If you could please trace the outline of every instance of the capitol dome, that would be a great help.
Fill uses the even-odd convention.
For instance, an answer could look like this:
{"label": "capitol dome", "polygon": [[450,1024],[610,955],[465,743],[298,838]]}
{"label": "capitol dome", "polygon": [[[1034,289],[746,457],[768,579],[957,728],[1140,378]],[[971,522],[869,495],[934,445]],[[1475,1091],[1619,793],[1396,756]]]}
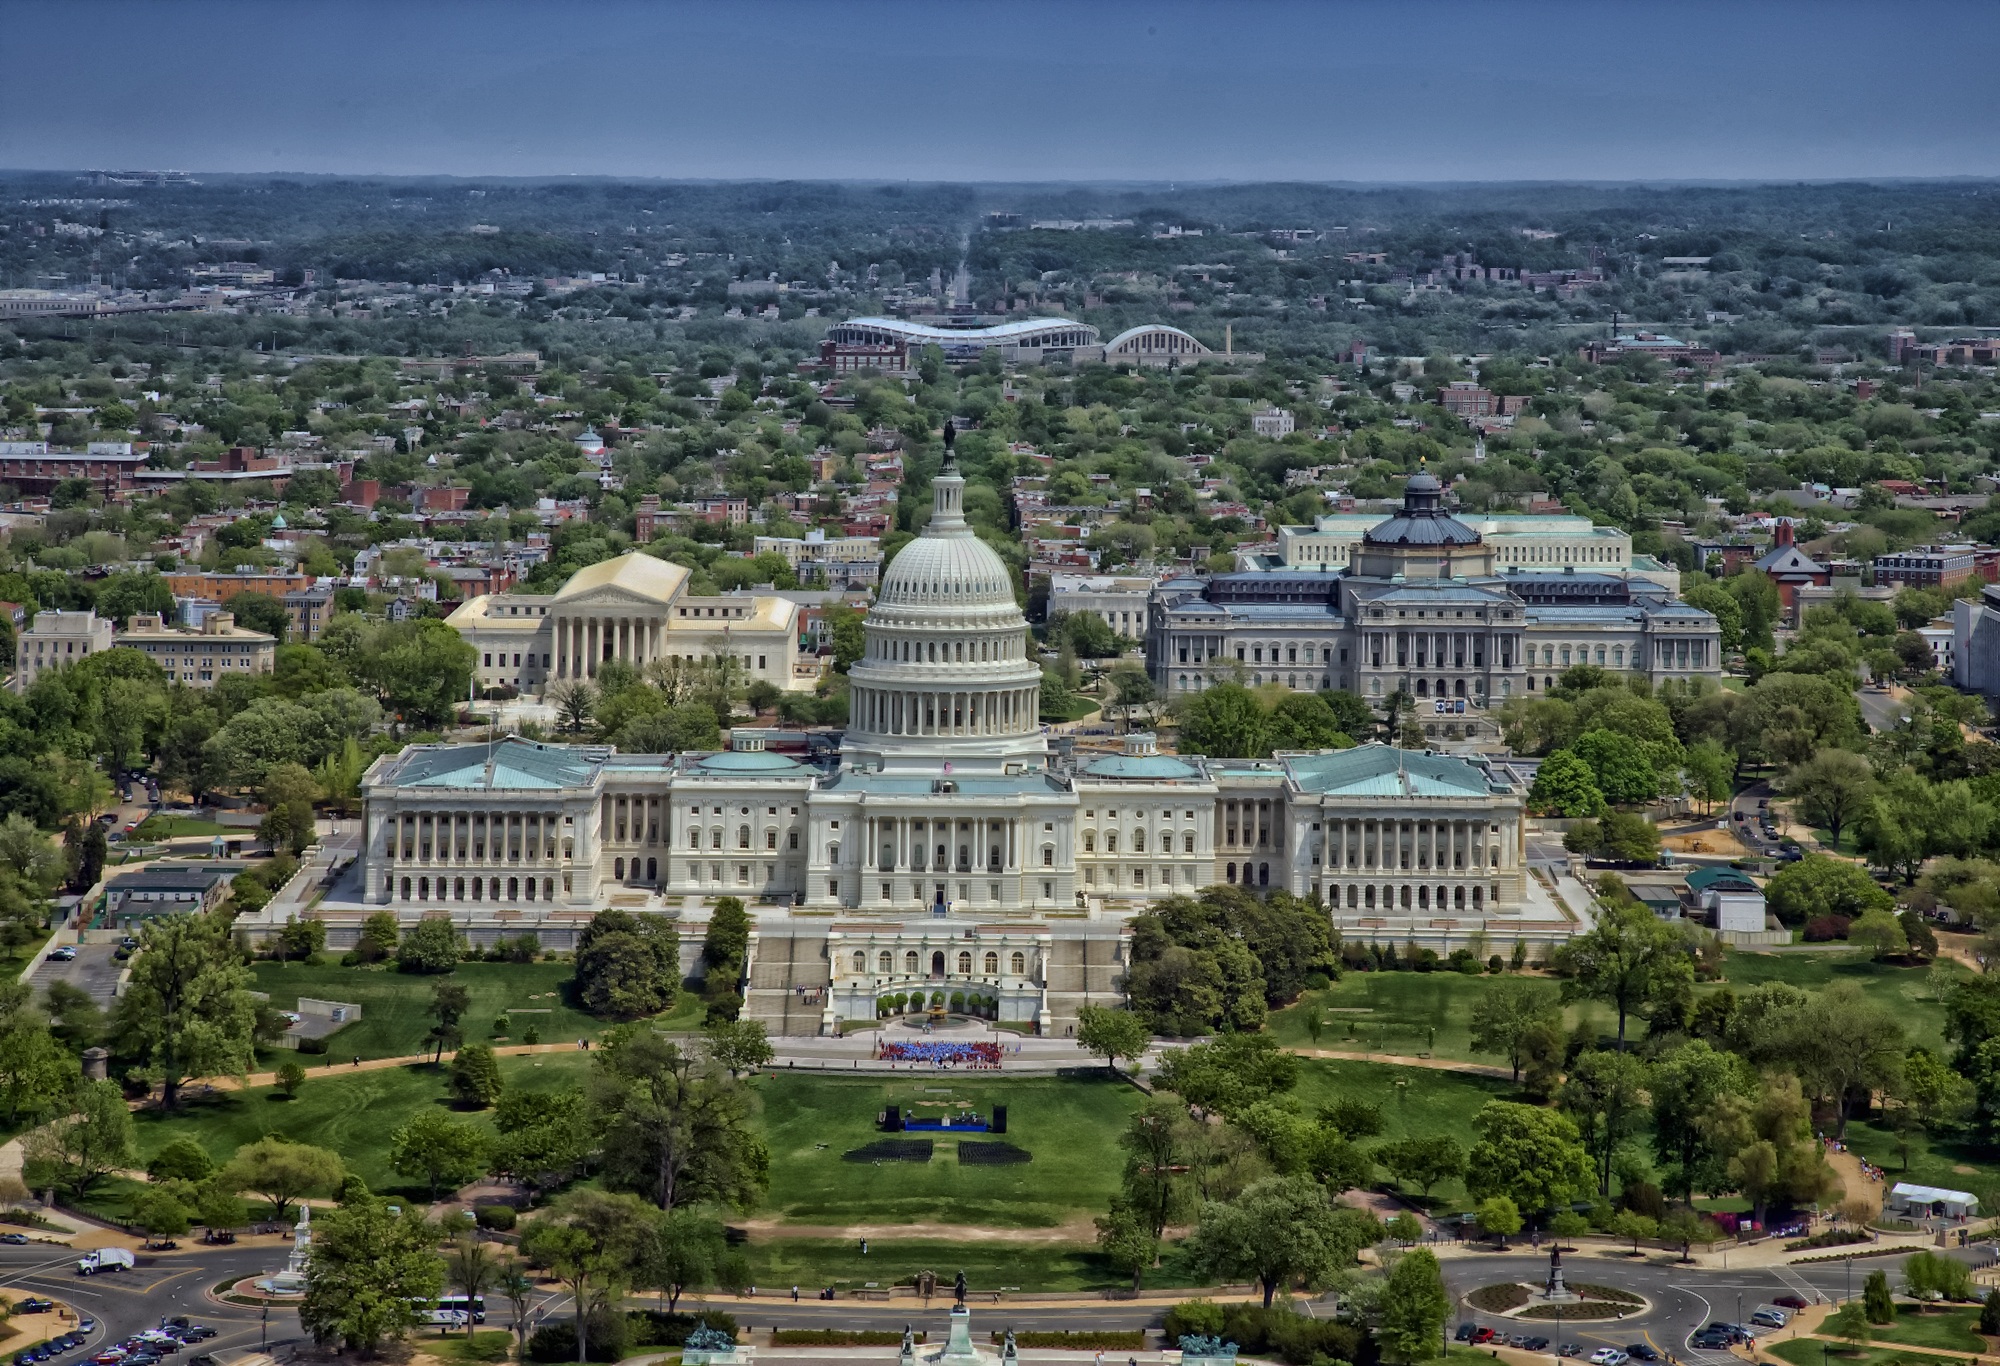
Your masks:
{"label": "capitol dome", "polygon": [[843,748],[853,761],[898,770],[975,772],[1024,763],[1040,767],[1047,757],[1039,723],[1040,668],[1031,656],[1026,621],[1014,597],[1012,573],[998,554],[978,538],[963,516],[964,482],[947,440],[946,462],[933,484],[934,513],[923,533],[894,556],[864,625],[866,651],[850,670],[850,720]]}

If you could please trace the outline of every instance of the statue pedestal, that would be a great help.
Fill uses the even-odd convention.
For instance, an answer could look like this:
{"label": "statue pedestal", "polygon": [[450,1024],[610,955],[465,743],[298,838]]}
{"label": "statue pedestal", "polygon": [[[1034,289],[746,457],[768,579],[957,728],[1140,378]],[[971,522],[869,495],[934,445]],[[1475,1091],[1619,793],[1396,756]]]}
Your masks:
{"label": "statue pedestal", "polygon": [[997,1357],[989,1351],[983,1351],[975,1346],[971,1337],[969,1308],[959,1303],[951,1309],[947,1342],[941,1351],[928,1355],[923,1359],[931,1366],[991,1366]]}
{"label": "statue pedestal", "polygon": [[727,1348],[710,1350],[688,1349],[683,1351],[682,1359],[684,1366],[750,1366],[754,1360],[755,1346],[741,1344],[734,1344]]}

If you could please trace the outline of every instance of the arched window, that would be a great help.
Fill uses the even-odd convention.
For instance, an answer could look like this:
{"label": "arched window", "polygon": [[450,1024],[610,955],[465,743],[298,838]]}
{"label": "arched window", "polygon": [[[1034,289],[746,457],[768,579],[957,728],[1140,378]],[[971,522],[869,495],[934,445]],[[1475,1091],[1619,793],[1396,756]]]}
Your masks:
{"label": "arched window", "polygon": [[775,829],[771,829],[766,831],[766,846],[767,850],[775,850],[777,847],[777,833]]}
{"label": "arched window", "polygon": [[891,952],[883,951],[878,954],[877,965],[878,972],[885,975],[892,973],[894,960]]}
{"label": "arched window", "polygon": [[507,899],[512,900],[519,899],[519,878],[510,877],[507,881]]}
{"label": "arched window", "polygon": [[960,951],[957,956],[957,973],[962,976],[969,976],[972,971],[972,954],[967,951]]}
{"label": "arched window", "polygon": [[1010,957],[1010,972],[1015,976],[1025,975],[1025,955],[1021,952],[1013,952]]}
{"label": "arched window", "polygon": [[465,900],[465,881],[464,877],[454,878],[453,889],[453,899],[461,901]]}
{"label": "arched window", "polygon": [[905,973],[913,975],[919,971],[919,954],[915,951],[907,951],[905,955]]}
{"label": "arched window", "polygon": [[1094,832],[1089,831],[1085,831],[1083,835],[1083,846],[1084,852],[1089,853],[1094,852],[1094,847],[1095,837]]}
{"label": "arched window", "polygon": [[614,861],[614,879],[623,881],[625,874],[625,859],[619,858]]}
{"label": "arched window", "polygon": [[1237,866],[1232,862],[1226,865],[1226,882],[1233,884],[1237,881]]}
{"label": "arched window", "polygon": [[696,849],[701,848],[701,833],[699,829],[692,829],[689,831],[690,839],[690,847]]}
{"label": "arched window", "polygon": [[657,882],[658,878],[657,866],[657,860],[649,857],[646,862],[646,881],[651,882]]}
{"label": "arched window", "polygon": [[1117,836],[1116,832],[1106,832],[1105,837],[1105,847],[1107,853],[1115,853],[1117,850]]}
{"label": "arched window", "polygon": [[997,953],[990,951],[984,954],[983,969],[985,975],[992,976],[998,974],[999,957]]}
{"label": "arched window", "polygon": [[1185,853],[1193,855],[1196,851],[1196,836],[1192,833],[1187,833],[1184,838]]}
{"label": "arched window", "polygon": [[1042,849],[1042,865],[1045,867],[1054,867],[1054,850],[1052,846],[1045,845]]}
{"label": "arched window", "polygon": [[1259,886],[1269,886],[1269,863],[1259,864]]}
{"label": "arched window", "polygon": [[1134,852],[1144,852],[1145,848],[1145,834],[1143,830],[1138,830],[1133,833],[1132,842]]}
{"label": "arched window", "polygon": [[865,973],[866,956],[865,951],[856,951],[852,956],[852,971],[857,974]]}
{"label": "arched window", "polygon": [[828,846],[828,860],[830,864],[837,866],[840,858],[840,845],[837,843],[833,843]]}
{"label": "arched window", "polygon": [[750,828],[746,825],[739,827],[737,838],[737,847],[742,850],[751,849],[751,835]]}
{"label": "arched window", "polygon": [[428,877],[419,878],[418,889],[418,900],[429,900],[430,896],[430,881]]}
{"label": "arched window", "polygon": [[715,850],[721,850],[723,847],[724,834],[722,828],[718,827],[712,830],[711,835],[711,848]]}

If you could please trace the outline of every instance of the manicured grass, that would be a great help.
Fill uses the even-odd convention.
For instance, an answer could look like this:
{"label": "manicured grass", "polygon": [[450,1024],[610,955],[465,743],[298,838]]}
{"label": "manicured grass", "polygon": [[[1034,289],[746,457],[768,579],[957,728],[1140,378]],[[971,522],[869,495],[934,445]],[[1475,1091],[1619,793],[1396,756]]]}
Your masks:
{"label": "manicured grass", "polygon": [[179,837],[229,835],[244,837],[254,836],[254,830],[233,829],[209,820],[184,816],[151,815],[141,822],[129,838],[138,843]]}
{"label": "manicured grass", "polygon": [[[1348,971],[1329,989],[1304,993],[1299,1003],[1273,1013],[1269,1028],[1286,1047],[1380,1052],[1409,1055],[1428,1053],[1438,1058],[1499,1064],[1506,1060],[1496,1055],[1475,1053],[1470,1044],[1470,1014],[1483,994],[1497,979],[1491,975],[1469,976],[1454,972]],[[1579,1003],[1565,1007],[1566,1029],[1592,1021],[1606,1034],[1615,1032],[1615,1018],[1595,1004]],[[1308,1032],[1307,1017],[1312,1009],[1320,1010],[1322,1029],[1316,1045]],[[1511,952],[1511,942],[1495,942],[1490,949],[1506,958]],[[1560,983],[1544,978],[1547,988],[1554,993]]]}
{"label": "manicured grass", "polygon": [[[1132,1086],[1107,1080],[957,1077],[924,1073],[903,1077],[842,1080],[781,1074],[756,1081],[771,1158],[771,1189],[763,1213],[804,1224],[931,1222],[1010,1227],[1054,1227],[1079,1214],[1094,1215],[1107,1209],[1118,1184],[1124,1155],[1115,1140],[1143,1098]],[[979,1166],[960,1164],[951,1135],[925,1133],[935,1144],[930,1162],[844,1162],[842,1154],[880,1138],[876,1115],[892,1103],[920,1114],[950,1114],[941,1101],[959,1102],[990,1117],[996,1104],[1009,1106],[1007,1141],[1034,1154],[1029,1164]]]}
{"label": "manicured grass", "polygon": [[[1437,1070],[1341,1060],[1305,1059],[1295,1094],[1308,1111],[1341,1097],[1378,1105],[1384,1121],[1383,1134],[1369,1144],[1412,1136],[1447,1134],[1469,1149],[1477,1139],[1473,1121],[1480,1108],[1490,1100],[1520,1099],[1518,1091],[1503,1080]],[[1432,1206],[1447,1210],[1467,1208],[1463,1186],[1453,1181],[1433,1188]]]}
{"label": "manicured grass", "polygon": [[[437,985],[445,980],[468,990],[471,1006],[461,1023],[467,1041],[490,1041],[492,1021],[504,1014],[510,1019],[509,1042],[521,1042],[524,1029],[534,1024],[542,1042],[551,1043],[599,1033],[605,1023],[572,1007],[565,988],[574,973],[571,963],[463,963],[449,976],[408,975],[393,968],[262,962],[255,965],[256,989],[269,993],[276,1009],[293,1009],[301,996],[360,1004],[364,1018],[328,1038],[328,1054],[343,1059],[411,1056],[427,1050],[423,1036],[433,1023],[428,1010]],[[684,992],[675,1016],[688,1015],[688,1029],[699,1023],[699,1004]]]}
{"label": "manicured grass", "polygon": [[1875,1327],[1874,1342],[1976,1353],[1987,1351],[1986,1340],[1976,1331],[1978,1308],[1959,1308],[1925,1311],[1913,1305],[1897,1305],[1897,1320],[1892,1324]]}
{"label": "manicured grass", "polygon": [[[957,1241],[871,1240],[869,1255],[862,1256],[858,1241],[779,1238],[753,1241],[743,1248],[760,1298],[767,1292],[788,1294],[790,1285],[800,1285],[803,1295],[829,1285],[841,1290],[909,1283],[917,1273],[927,1269],[936,1272],[942,1292],[932,1307],[946,1308],[954,1275],[962,1269],[972,1290],[1073,1291],[1130,1287],[1130,1276],[1108,1265],[1094,1249],[1078,1245]],[[1150,1289],[1205,1286],[1213,1279],[1194,1274],[1185,1264],[1178,1247],[1166,1248],[1162,1266],[1148,1271],[1142,1285]],[[756,1316],[736,1307],[738,1318],[747,1321]]]}
{"label": "manicured grass", "polygon": [[[1903,1024],[1909,1043],[1945,1053],[1943,1004],[1933,995],[1929,980],[1931,968],[1873,962],[1867,950],[1764,953],[1732,951],[1725,956],[1724,984],[1738,993],[1766,982],[1782,982],[1811,992],[1839,982],[1853,982],[1872,999],[1885,1007]],[[1948,970],[1970,972],[1948,964]]]}
{"label": "manicured grass", "polygon": [[[172,1117],[144,1110],[135,1117],[141,1166],[170,1141],[183,1136],[193,1138],[218,1163],[226,1160],[242,1145],[270,1135],[332,1149],[377,1192],[399,1190],[414,1196],[428,1193],[392,1171],[388,1157],[392,1133],[424,1107],[446,1104],[445,1070],[424,1064],[360,1072],[314,1065],[296,1098],[286,1102],[269,1088],[227,1093],[189,1104]],[[501,1057],[500,1065],[506,1085],[531,1089],[551,1089],[577,1079],[588,1061],[584,1053]],[[101,1209],[122,1205],[121,1193],[109,1187],[90,1202]],[[489,1112],[466,1112],[463,1118],[490,1131]]]}
{"label": "manicured grass", "polygon": [[1899,1352],[1893,1349],[1867,1348],[1856,1350],[1843,1348],[1815,1338],[1799,1338],[1759,1345],[1761,1350],[1794,1366],[1828,1366],[1831,1362],[1844,1366],[1943,1366],[1942,1359],[1933,1355]]}

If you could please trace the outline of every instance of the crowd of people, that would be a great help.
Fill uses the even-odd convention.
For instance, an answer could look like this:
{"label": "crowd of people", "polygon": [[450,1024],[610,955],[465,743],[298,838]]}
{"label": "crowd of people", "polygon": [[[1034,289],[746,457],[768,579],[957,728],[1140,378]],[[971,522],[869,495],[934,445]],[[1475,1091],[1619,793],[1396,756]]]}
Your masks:
{"label": "crowd of people", "polygon": [[936,1066],[963,1067],[975,1069],[998,1069],[1001,1063],[1002,1051],[1000,1044],[989,1040],[971,1041],[905,1042],[885,1042],[879,1045],[876,1056],[882,1060],[930,1063]]}

